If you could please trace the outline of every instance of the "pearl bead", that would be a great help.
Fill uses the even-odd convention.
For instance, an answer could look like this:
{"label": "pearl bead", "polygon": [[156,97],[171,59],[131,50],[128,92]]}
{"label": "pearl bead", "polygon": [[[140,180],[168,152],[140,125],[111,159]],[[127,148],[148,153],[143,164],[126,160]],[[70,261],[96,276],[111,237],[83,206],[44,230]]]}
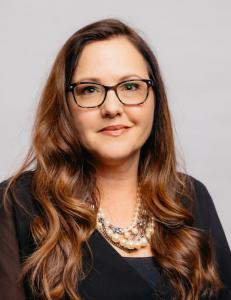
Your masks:
{"label": "pearl bead", "polygon": [[120,236],[118,234],[114,234],[113,236],[112,234],[112,239],[114,242],[118,242],[120,240]]}
{"label": "pearl bead", "polygon": [[122,238],[120,241],[120,245],[123,246],[127,245],[126,244],[126,239]]}
{"label": "pearl bead", "polygon": [[139,241],[135,241],[134,245],[136,249],[140,249],[141,247],[141,245]]}
{"label": "pearl bead", "polygon": [[137,234],[138,234],[138,229],[135,227],[132,228],[132,233]]}
{"label": "pearl bead", "polygon": [[152,228],[151,227],[147,227],[146,230],[146,232],[150,232],[151,233],[152,232]]}
{"label": "pearl bead", "polygon": [[152,233],[154,232],[154,228],[152,226],[150,229],[151,234]]}
{"label": "pearl bead", "polygon": [[151,235],[152,234],[148,231],[149,232],[145,232],[147,233],[145,234],[148,240],[149,238],[150,240]]}
{"label": "pearl bead", "polygon": [[124,242],[124,247],[129,249],[129,245],[127,239],[125,243]]}
{"label": "pearl bead", "polygon": [[103,228],[101,227],[103,227],[101,223],[97,223],[97,227],[101,229]]}
{"label": "pearl bead", "polygon": [[105,220],[105,226],[109,226],[110,224],[111,223],[107,220]]}
{"label": "pearl bead", "polygon": [[111,229],[107,229],[106,231],[109,236],[112,236],[113,232]]}
{"label": "pearl bead", "polygon": [[130,233],[128,231],[124,233],[124,235],[127,239],[128,238],[130,237]]}
{"label": "pearl bead", "polygon": [[142,246],[146,246],[148,242],[146,238],[144,237],[142,238],[141,239],[141,244]]}
{"label": "pearl bead", "polygon": [[134,242],[130,240],[130,241],[127,242],[127,245],[129,249],[133,249],[134,247]]}

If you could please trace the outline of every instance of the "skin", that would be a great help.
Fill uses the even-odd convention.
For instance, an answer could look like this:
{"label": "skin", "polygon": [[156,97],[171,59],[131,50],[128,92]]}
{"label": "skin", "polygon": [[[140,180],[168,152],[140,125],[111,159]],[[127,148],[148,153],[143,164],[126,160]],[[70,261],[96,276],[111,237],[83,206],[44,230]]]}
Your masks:
{"label": "skin", "polygon": [[[70,93],[68,99],[73,119],[79,140],[88,150],[95,159],[97,174],[97,180],[102,192],[101,205],[107,218],[112,224],[123,227],[130,224],[134,211],[136,198],[138,165],[141,148],[149,136],[152,128],[155,105],[155,96],[151,87],[148,98],[143,104],[131,106],[124,106],[118,99],[116,95],[112,90],[108,92],[107,97],[103,105],[96,108],[86,109],[77,106]],[[146,63],[143,57],[133,45],[124,37],[117,37],[109,40],[97,41],[85,46],[81,55],[76,69],[71,82],[76,82],[86,78],[97,77],[99,83],[107,85],[114,85],[121,81],[121,78],[130,74],[135,74],[144,79],[149,79],[148,72]],[[128,131],[119,136],[108,136],[98,131],[104,127],[117,124],[122,124],[130,127]],[[141,256],[146,256],[149,252],[140,249]],[[126,79],[134,79],[138,77],[133,76]],[[118,250],[122,254],[123,251]]]}

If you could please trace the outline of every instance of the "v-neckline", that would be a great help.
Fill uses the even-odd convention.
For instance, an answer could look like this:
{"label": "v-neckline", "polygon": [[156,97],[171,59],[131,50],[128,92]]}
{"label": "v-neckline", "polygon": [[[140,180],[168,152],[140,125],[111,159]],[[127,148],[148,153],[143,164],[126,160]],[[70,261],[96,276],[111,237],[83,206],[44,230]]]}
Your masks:
{"label": "v-neckline", "polygon": [[[127,257],[122,255],[113,247],[112,246],[98,229],[96,228],[93,234],[100,238],[100,239],[105,245],[108,250],[108,252],[111,251],[114,255],[115,256],[119,259],[125,264],[129,267],[131,267],[134,272],[135,272],[144,280],[141,274],[128,262],[127,258],[130,259],[134,258],[141,259],[151,259],[151,258],[156,262],[155,258],[154,256],[142,257]],[[160,266],[159,266],[157,262],[156,266],[160,274],[160,281],[162,276],[162,271]]]}
{"label": "v-neckline", "polygon": [[[87,269],[91,266],[93,267],[84,281],[81,282],[80,289],[84,291],[91,289],[91,291],[95,296],[97,300],[100,294],[103,300],[102,294],[107,295],[107,299],[135,299],[129,297],[139,295],[139,300],[149,300],[154,299],[155,290],[150,285],[133,266],[130,265],[108,242],[96,228],[85,244],[84,242],[84,260],[85,260]],[[106,287],[106,292],[102,286],[102,285]],[[112,295],[110,291],[114,291],[114,294]],[[91,259],[92,256],[93,262]]]}
{"label": "v-neckline", "polygon": [[[153,286],[152,288],[149,284],[135,268],[127,261],[126,257],[120,254],[107,240],[97,228],[96,228],[92,235],[92,239],[95,235],[95,238],[101,242],[101,245],[103,245],[103,249],[107,251],[107,252],[104,253],[106,258],[107,256],[110,260],[110,257],[108,256],[113,255],[114,259],[115,257],[117,262],[122,264],[131,272],[136,275],[136,276],[139,280],[143,282],[143,284],[147,285],[148,288],[153,291]],[[160,271],[160,278],[157,284],[158,284],[161,279],[162,275],[160,268],[157,269]],[[151,258],[149,257],[151,256],[147,257],[146,258]],[[140,258],[144,258],[145,257],[142,257]],[[154,260],[154,255],[153,258]]]}
{"label": "v-neckline", "polygon": [[[96,297],[93,299],[121,299],[119,300],[128,299],[137,299],[137,295],[140,300],[168,299],[172,299],[172,288],[169,283],[169,281],[166,277],[165,273],[157,262],[157,267],[160,272],[160,276],[155,286],[151,286],[150,284],[125,258],[117,252],[96,228],[84,245],[86,252],[84,251],[85,260],[87,265],[92,267],[91,271],[86,279],[86,281],[81,284],[82,291],[86,290],[90,291]],[[102,287],[103,285],[106,289]],[[91,259],[92,256],[93,262]]]}
{"label": "v-neckline", "polygon": [[139,258],[141,259],[154,258],[154,256],[139,257],[125,256],[121,255],[109,242],[97,228],[95,229],[95,233],[96,233],[105,241],[108,246],[109,247],[114,251],[115,251],[117,255],[118,255],[124,260],[128,258],[132,258],[136,259],[135,258],[139,259]]}
{"label": "v-neckline", "polygon": [[[97,228],[96,228],[89,240],[94,249],[94,253],[100,251],[100,247],[103,252],[99,254],[104,256],[105,261],[111,264],[117,264],[121,266],[122,270],[124,270],[130,278],[128,279],[133,280],[134,278],[134,288],[137,282],[138,287],[140,285],[143,289],[147,291],[147,295],[159,297],[167,297],[165,299],[170,299],[171,293],[171,286],[163,270],[153,256],[160,275],[159,279],[154,288],[150,285],[143,277],[126,259],[127,258],[123,256],[117,251],[111,245],[106,239],[100,232]],[[145,300],[150,298],[146,297]],[[97,250],[97,244],[99,247]],[[156,299],[155,297],[150,299]]]}

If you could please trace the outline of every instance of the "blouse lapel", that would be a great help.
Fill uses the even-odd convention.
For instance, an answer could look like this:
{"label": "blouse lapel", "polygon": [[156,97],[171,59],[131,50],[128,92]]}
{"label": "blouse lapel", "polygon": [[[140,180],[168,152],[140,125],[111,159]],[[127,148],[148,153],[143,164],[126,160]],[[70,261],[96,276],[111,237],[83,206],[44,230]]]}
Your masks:
{"label": "blouse lapel", "polygon": [[[130,264],[108,243],[98,230],[95,230],[88,241],[88,243],[93,254],[93,268],[85,279],[79,282],[79,292],[84,296],[86,300],[90,299],[111,300],[118,299],[123,300],[136,299],[143,300],[160,299],[156,297],[156,292]],[[90,266],[90,257],[88,248],[86,244],[84,244],[84,262],[86,266]]]}

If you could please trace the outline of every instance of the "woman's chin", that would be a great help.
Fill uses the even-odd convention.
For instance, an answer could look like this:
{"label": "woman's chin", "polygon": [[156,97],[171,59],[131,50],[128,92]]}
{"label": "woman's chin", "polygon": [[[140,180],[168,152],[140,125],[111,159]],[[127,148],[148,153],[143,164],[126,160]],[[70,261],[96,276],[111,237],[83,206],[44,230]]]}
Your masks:
{"label": "woman's chin", "polygon": [[99,152],[95,153],[94,156],[97,160],[99,162],[109,165],[115,165],[119,163],[123,163],[126,162],[131,159],[131,160],[134,159],[139,158],[139,151],[129,151],[131,152],[125,151],[121,151],[121,149],[113,149],[113,151],[108,152],[110,151]]}

